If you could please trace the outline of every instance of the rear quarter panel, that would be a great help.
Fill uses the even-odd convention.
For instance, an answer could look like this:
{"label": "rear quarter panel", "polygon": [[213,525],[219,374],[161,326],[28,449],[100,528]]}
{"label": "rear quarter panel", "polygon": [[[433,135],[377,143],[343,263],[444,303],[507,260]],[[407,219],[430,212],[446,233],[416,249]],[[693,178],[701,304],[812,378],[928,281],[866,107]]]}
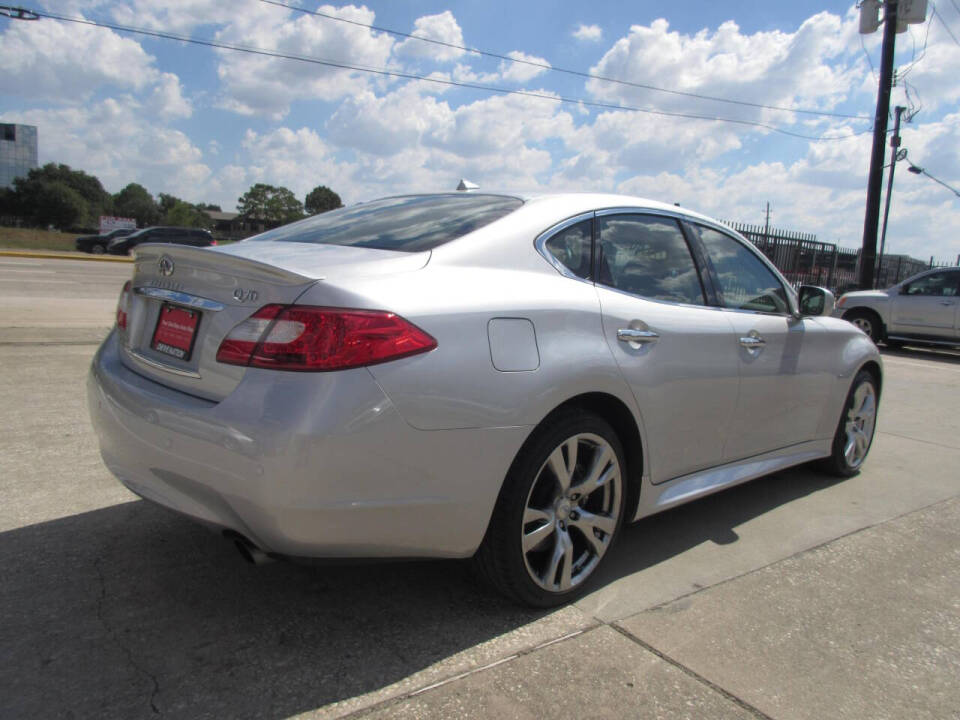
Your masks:
{"label": "rear quarter panel", "polygon": [[[326,304],[384,309],[396,312],[431,334],[437,340],[438,348],[428,353],[369,367],[371,373],[408,423],[421,430],[535,425],[560,403],[583,392],[607,392],[623,400],[636,414],[629,390],[614,364],[602,332],[599,303],[595,288],[590,284],[562,277],[543,261],[548,272],[430,265],[420,272],[351,283],[350,290],[320,281],[299,302],[307,304]],[[534,370],[501,372],[493,365],[487,325],[493,318],[524,318],[533,322],[540,364]]]}

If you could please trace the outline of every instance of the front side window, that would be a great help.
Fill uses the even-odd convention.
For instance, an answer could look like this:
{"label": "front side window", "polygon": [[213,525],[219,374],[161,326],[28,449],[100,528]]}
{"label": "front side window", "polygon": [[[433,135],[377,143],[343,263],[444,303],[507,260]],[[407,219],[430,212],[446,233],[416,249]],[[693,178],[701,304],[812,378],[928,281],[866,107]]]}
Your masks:
{"label": "front side window", "polygon": [[649,215],[624,214],[598,217],[598,244],[596,278],[602,284],[649,299],[700,305],[705,304],[703,291],[697,271],[685,239],[677,222],[671,218]]}
{"label": "front side window", "polygon": [[789,313],[789,306],[783,285],[773,272],[752,252],[733,237],[707,227],[696,225],[695,228],[704,246],[716,280],[722,306],[734,309],[783,314]]}
{"label": "front side window", "polygon": [[592,220],[585,220],[574,224],[558,232],[548,239],[544,245],[547,251],[558,261],[575,275],[585,279],[590,278],[591,270],[592,238]]}
{"label": "front side window", "polygon": [[912,296],[947,296],[952,297],[957,295],[960,273],[952,272],[941,272],[928,275],[912,282],[904,287],[904,294]]}
{"label": "front side window", "polygon": [[411,252],[430,250],[481,228],[511,213],[523,204],[520,199],[508,196],[459,193],[455,194],[412,196],[386,198],[326,212],[258,235],[248,241],[277,241],[325,244]]}

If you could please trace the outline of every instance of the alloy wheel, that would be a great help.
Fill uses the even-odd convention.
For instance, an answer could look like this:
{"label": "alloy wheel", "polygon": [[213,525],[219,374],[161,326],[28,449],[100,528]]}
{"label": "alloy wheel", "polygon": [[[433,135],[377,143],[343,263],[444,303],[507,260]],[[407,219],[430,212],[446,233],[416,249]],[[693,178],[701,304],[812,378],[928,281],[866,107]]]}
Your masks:
{"label": "alloy wheel", "polygon": [[589,577],[609,547],[616,529],[623,497],[623,478],[616,452],[603,437],[591,433],[581,433],[566,439],[553,450],[540,468],[528,494],[521,526],[521,547],[526,569],[531,579],[542,588],[550,592],[565,592],[577,586]]}
{"label": "alloy wheel", "polygon": [[857,468],[863,463],[870,446],[874,430],[877,410],[876,393],[872,384],[868,382],[863,382],[855,390],[851,405],[847,413],[847,419],[845,425],[846,441],[844,447],[844,456],[850,468]]}

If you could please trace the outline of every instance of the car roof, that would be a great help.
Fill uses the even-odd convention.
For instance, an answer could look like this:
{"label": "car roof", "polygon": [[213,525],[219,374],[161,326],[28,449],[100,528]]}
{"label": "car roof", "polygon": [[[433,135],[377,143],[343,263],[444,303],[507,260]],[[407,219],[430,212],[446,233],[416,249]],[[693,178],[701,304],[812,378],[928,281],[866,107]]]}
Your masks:
{"label": "car roof", "polygon": [[714,218],[678,205],[642,197],[613,193],[532,190],[490,189],[479,188],[466,191],[456,191],[433,193],[411,193],[394,197],[441,195],[464,195],[468,194],[505,196],[518,198],[528,205],[555,205],[569,209],[569,216],[596,209],[613,208],[630,208],[658,210],[683,215],[715,224],[719,222]]}

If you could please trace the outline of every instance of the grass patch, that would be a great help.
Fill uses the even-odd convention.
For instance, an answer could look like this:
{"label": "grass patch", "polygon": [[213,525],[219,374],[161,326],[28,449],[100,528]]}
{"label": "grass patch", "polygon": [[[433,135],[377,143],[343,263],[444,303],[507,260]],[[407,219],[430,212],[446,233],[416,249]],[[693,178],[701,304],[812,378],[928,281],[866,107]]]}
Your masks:
{"label": "grass patch", "polygon": [[39,229],[0,227],[0,248],[5,249],[32,250],[75,251],[75,239],[80,235]]}

